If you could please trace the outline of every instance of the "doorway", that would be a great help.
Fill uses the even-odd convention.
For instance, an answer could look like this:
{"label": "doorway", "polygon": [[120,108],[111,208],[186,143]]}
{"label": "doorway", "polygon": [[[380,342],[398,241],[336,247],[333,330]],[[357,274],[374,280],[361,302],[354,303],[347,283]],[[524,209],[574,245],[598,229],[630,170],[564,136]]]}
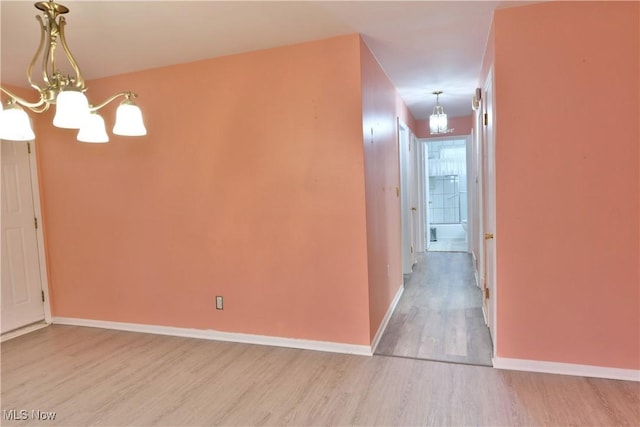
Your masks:
{"label": "doorway", "polygon": [[36,323],[50,322],[50,313],[48,305],[43,302],[48,299],[43,242],[40,217],[40,210],[35,157],[35,148],[32,142],[25,143],[2,140],[0,153],[2,169],[1,184],[1,295],[1,334],[5,334]]}
{"label": "doorway", "polygon": [[424,190],[428,201],[427,212],[429,224],[426,249],[429,251],[440,252],[469,252],[468,225],[469,211],[468,194],[469,168],[467,160],[467,152],[469,148],[469,137],[458,137],[456,138],[444,138],[424,140],[426,147],[423,162],[428,173],[425,177]]}

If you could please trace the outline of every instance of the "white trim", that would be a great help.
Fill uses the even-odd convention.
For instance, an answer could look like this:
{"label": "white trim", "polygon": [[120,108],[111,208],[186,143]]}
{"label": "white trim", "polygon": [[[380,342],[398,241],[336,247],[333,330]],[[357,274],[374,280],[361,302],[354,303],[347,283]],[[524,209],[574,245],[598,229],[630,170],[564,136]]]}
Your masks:
{"label": "white trim", "polygon": [[640,382],[640,370],[626,369],[586,365],[531,360],[493,357],[493,368],[500,369],[545,373],[589,377],[622,380]]}
{"label": "white trim", "polygon": [[24,327],[2,334],[0,338],[0,342],[4,342],[9,340],[29,333],[49,326],[49,324],[43,321],[34,324],[28,325]]}
{"label": "white trim", "polygon": [[479,278],[478,268],[477,267],[478,261],[475,253],[472,249],[470,252],[472,256],[472,259],[474,271],[474,278],[476,286],[477,287],[481,289]]}
{"label": "white trim", "polygon": [[44,240],[42,213],[41,207],[37,160],[37,150],[35,141],[29,141],[31,152],[29,156],[32,193],[34,212],[38,222],[38,226],[36,230],[36,236],[38,251],[39,265],[41,288],[44,293],[44,300],[43,304],[44,314],[44,321],[48,324],[52,322],[51,303],[49,292],[47,268]]}
{"label": "white trim", "polygon": [[[485,280],[484,286],[489,288],[490,294],[488,309],[488,313],[491,323],[490,328],[490,332],[493,344],[494,356],[498,354],[499,342],[497,315],[498,311],[498,297],[499,291],[497,269],[498,257],[499,235],[497,227],[496,192],[496,181],[495,177],[497,168],[495,163],[496,131],[497,115],[495,105],[495,80],[493,66],[489,68],[487,79],[484,83],[483,88],[484,92],[482,102],[483,107],[482,112],[490,115],[492,123],[490,129],[482,125],[483,133],[483,138],[482,142],[486,149],[491,144],[491,160],[493,167],[493,178],[491,181],[491,188],[486,188],[492,197],[486,197],[493,202],[490,208],[493,213],[491,219],[493,224],[489,224],[489,230],[483,229],[483,233],[489,231],[494,234],[493,245],[493,258],[490,266],[486,265],[486,251],[483,252],[484,262],[486,267],[484,273]],[[487,273],[487,269],[491,269],[493,281],[492,283],[486,281]],[[488,200],[483,199],[483,210],[487,211]],[[486,184],[487,178],[483,173],[482,181],[483,186]],[[490,102],[490,111],[485,107],[488,99]],[[483,158],[488,157],[489,153],[485,153],[483,149]],[[486,220],[483,213],[483,223]]]}
{"label": "white trim", "polygon": [[289,338],[276,337],[198,329],[151,325],[107,321],[60,317],[53,317],[52,322],[56,324],[100,328],[152,334],[175,336],[211,340],[291,348],[368,356],[372,355],[371,347],[366,345],[359,345]]}
{"label": "white trim", "polygon": [[404,289],[404,285],[401,285],[398,290],[391,303],[376,333],[372,342],[371,347],[371,353],[374,353],[378,345],[392,315],[403,293]]}

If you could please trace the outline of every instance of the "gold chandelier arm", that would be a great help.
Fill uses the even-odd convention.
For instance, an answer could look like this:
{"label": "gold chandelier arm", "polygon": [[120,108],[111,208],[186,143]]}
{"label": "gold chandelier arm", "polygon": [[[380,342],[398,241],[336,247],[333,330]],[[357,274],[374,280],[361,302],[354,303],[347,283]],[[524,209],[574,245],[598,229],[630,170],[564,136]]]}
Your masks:
{"label": "gold chandelier arm", "polygon": [[84,90],[85,88],[85,84],[78,65],[76,61],[70,51],[67,44],[65,35],[64,31],[64,27],[67,21],[61,18],[59,27],[60,37],[60,41],[64,51],[76,75],[76,79],[74,85],[77,89]]}
{"label": "gold chandelier arm", "polygon": [[[38,113],[44,111],[48,108],[48,104],[46,103],[44,98],[41,96],[39,101],[34,103],[27,101],[4,88],[0,87],[0,91],[4,92],[6,94],[22,106],[28,108],[33,111]],[[47,108],[42,109],[38,108],[44,105],[45,103]]]}
{"label": "gold chandelier arm", "polygon": [[40,42],[37,50],[33,57],[33,58],[28,67],[27,72],[28,80],[31,86],[36,90],[41,91],[40,87],[33,83],[31,76],[32,76],[33,69],[38,58],[42,51],[43,46],[45,37],[44,24],[42,20],[40,15],[37,15],[36,18],[40,24]]}
{"label": "gold chandelier arm", "polygon": [[[52,52],[52,44],[55,43],[54,39],[52,38],[51,31],[52,31],[51,26],[52,25],[50,21],[48,21],[47,30],[49,34],[49,38],[45,52],[43,57],[42,66],[42,73],[44,82],[47,87],[51,87],[51,84],[47,70],[47,65],[49,61],[49,58],[54,57],[54,52]],[[52,69],[52,73],[56,72]]]}
{"label": "gold chandelier arm", "polygon": [[122,96],[128,99],[132,99],[137,98],[137,94],[134,93],[129,91],[125,91],[116,94],[107,99],[103,102],[95,106],[90,107],[90,111],[93,112],[97,111],[104,107],[119,97]]}
{"label": "gold chandelier arm", "polygon": [[29,109],[35,113],[42,113],[48,110],[51,105],[51,104],[45,102],[44,104],[39,107],[35,108],[33,107],[29,107]]}

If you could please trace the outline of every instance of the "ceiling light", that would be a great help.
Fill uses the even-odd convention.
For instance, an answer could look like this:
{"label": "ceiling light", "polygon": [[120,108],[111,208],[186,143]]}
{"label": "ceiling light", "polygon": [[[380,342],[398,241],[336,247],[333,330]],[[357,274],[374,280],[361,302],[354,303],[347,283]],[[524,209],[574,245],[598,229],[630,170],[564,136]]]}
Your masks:
{"label": "ceiling light", "polygon": [[91,112],[84,120],[79,130],[77,137],[78,141],[90,143],[105,143],[109,141],[105,126],[104,119],[96,112]]}
{"label": "ceiling light", "polygon": [[35,136],[32,130],[29,117],[22,107],[16,104],[14,100],[9,100],[6,106],[6,109],[0,111],[0,139],[19,141],[29,141],[34,140]]}
{"label": "ceiling light", "polygon": [[439,103],[439,95],[443,93],[442,91],[434,91],[433,94],[436,95],[436,103],[429,121],[430,129],[430,134],[445,134],[453,132],[454,128],[450,129],[448,128],[447,117],[442,106]]}
{"label": "ceiling light", "polygon": [[[119,97],[125,98],[117,111],[114,132],[119,135],[132,136],[147,135],[140,110],[133,102],[137,95],[129,91],[117,93],[100,104],[91,107],[85,95],[87,88],[79,68],[67,45],[64,29],[66,21],[62,15],[69,12],[68,8],[51,0],[35,3],[35,7],[43,12],[43,16],[36,15],[41,30],[39,47],[27,69],[27,78],[30,86],[38,92],[39,100],[35,102],[28,101],[1,87],[0,91],[9,96],[4,110],[0,108],[0,138],[10,140],[33,140],[35,137],[28,117],[22,106],[36,113],[41,113],[48,110],[52,104],[56,104],[56,113],[52,124],[59,128],[80,129],[77,140],[85,142],[108,142],[103,119],[95,113]],[[56,66],[56,50],[59,45],[62,49],[75,75],[63,75]],[[43,86],[34,83],[31,76],[35,65],[41,54]],[[120,111],[123,105],[129,108],[125,112]]]}

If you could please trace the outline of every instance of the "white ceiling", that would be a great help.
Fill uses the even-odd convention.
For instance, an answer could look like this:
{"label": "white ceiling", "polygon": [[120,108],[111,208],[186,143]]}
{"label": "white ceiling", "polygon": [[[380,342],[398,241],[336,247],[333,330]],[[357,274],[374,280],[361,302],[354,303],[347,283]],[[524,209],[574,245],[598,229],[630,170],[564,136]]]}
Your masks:
{"label": "white ceiling", "polygon": [[[320,39],[343,34],[360,32],[417,120],[427,118],[435,104],[434,90],[444,90],[441,102],[449,116],[463,116],[471,113],[470,102],[478,82],[482,58],[494,8],[532,3],[509,1],[208,1],[60,1],[68,7],[66,33],[68,44],[87,80],[133,71]],[[38,24],[34,16],[40,13],[33,5],[34,1],[19,0],[13,1],[2,0],[0,4],[1,76],[3,82],[20,86],[28,86],[25,71],[39,43]],[[38,78],[39,63],[33,77]],[[65,64],[60,55],[59,64]]]}

